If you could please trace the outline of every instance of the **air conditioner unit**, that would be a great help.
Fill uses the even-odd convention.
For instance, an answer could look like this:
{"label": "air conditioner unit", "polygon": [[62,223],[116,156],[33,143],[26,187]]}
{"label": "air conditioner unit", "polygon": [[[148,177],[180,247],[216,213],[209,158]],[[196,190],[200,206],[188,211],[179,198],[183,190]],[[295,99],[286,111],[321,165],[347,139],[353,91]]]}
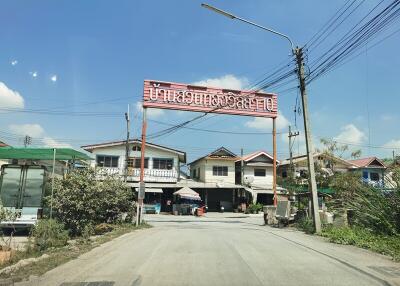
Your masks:
{"label": "air conditioner unit", "polygon": [[252,175],[245,175],[243,181],[244,184],[246,185],[250,185],[252,184],[254,180],[254,176]]}

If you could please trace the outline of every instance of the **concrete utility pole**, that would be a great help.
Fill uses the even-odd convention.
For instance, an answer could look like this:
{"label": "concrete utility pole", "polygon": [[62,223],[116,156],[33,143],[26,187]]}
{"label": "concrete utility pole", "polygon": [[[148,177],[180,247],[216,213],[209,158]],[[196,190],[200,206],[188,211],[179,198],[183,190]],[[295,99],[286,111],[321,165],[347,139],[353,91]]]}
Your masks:
{"label": "concrete utility pole", "polygon": [[321,230],[321,226],[319,214],[318,200],[314,166],[313,153],[313,148],[311,138],[310,125],[308,115],[308,108],[307,99],[305,78],[304,73],[304,65],[303,52],[302,48],[294,47],[292,40],[287,35],[266,27],[260,25],[227,12],[207,4],[202,3],[201,6],[231,19],[240,21],[246,23],[277,35],[282,37],[289,41],[292,51],[296,58],[298,75],[302,99],[304,124],[306,144],[308,164],[309,178],[309,187],[311,191],[311,198],[313,209],[313,218],[314,222],[315,230],[318,234]]}
{"label": "concrete utility pole", "polygon": [[295,175],[294,173],[293,156],[293,151],[292,153],[293,146],[292,137],[295,137],[299,135],[299,132],[297,131],[292,133],[291,131],[291,127],[289,124],[289,132],[288,136],[289,140],[289,149],[290,167],[290,174],[294,179]]}
{"label": "concrete utility pole", "polygon": [[243,148],[241,148],[241,170],[240,168],[241,176],[241,184],[243,187],[244,183],[244,164],[243,157],[244,155]]}
{"label": "concrete utility pole", "polygon": [[127,113],[125,113],[126,125],[127,131],[126,129],[127,134],[126,143],[125,162],[125,168],[124,177],[124,181],[127,182],[128,172],[128,167],[130,148],[129,148],[130,130],[130,112],[129,103]]}
{"label": "concrete utility pole", "polygon": [[32,143],[32,138],[30,136],[26,135],[24,138],[24,146],[25,148]]}
{"label": "concrete utility pole", "polygon": [[304,71],[304,63],[303,52],[302,48],[297,47],[293,50],[296,57],[297,67],[297,71],[299,80],[302,103],[303,111],[304,128],[306,145],[306,151],[308,166],[309,176],[309,189],[311,193],[312,208],[315,231],[317,233],[321,233],[321,223],[319,213],[319,209],[317,189],[316,181],[315,176],[315,170],[313,152],[313,147],[311,137],[311,131],[309,119],[308,102],[307,98],[306,85]]}

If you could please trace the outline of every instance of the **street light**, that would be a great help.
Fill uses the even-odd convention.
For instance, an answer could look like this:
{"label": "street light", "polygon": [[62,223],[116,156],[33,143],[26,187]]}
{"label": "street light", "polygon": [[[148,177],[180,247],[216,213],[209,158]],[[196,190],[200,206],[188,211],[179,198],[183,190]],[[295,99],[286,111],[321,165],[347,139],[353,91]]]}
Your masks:
{"label": "street light", "polygon": [[201,6],[212,11],[222,15],[231,19],[235,19],[246,23],[262,29],[270,32],[285,38],[290,42],[291,47],[293,54],[294,52],[294,46],[292,40],[286,35],[282,33],[278,32],[274,30],[260,25],[242,18],[236,16],[232,14],[222,10],[214,7],[210,5],[202,3]]}
{"label": "street light", "polygon": [[[313,148],[312,144],[309,117],[306,88],[305,76],[304,74],[303,49],[298,47],[294,48],[292,40],[286,35],[269,28],[260,25],[242,18],[236,16],[232,14],[204,3],[201,6],[231,19],[235,19],[267,31],[282,37],[288,40],[291,46],[292,53],[296,58],[297,68],[297,72],[299,80],[299,86],[301,94],[303,110],[303,116],[305,137],[309,176],[309,184],[311,191],[311,195],[314,226],[317,233],[321,233],[321,224],[319,214],[319,208],[316,182],[315,177],[315,173],[313,153]],[[273,122],[275,128],[275,119]]]}

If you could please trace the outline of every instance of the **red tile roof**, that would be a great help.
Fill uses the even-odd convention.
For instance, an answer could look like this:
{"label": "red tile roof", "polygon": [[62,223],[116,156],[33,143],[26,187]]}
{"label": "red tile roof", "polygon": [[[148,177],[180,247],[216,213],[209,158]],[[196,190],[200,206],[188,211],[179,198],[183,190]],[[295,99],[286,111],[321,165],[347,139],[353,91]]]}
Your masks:
{"label": "red tile roof", "polygon": [[[256,151],[254,152],[243,156],[243,160],[246,161],[250,160],[263,154],[272,159],[273,159],[273,156],[272,156],[268,153],[264,151],[260,150],[262,151]],[[238,161],[240,161],[239,159]]]}
{"label": "red tile roof", "polygon": [[381,160],[380,160],[376,157],[367,157],[369,158],[365,158],[353,160],[347,160],[351,163],[356,165],[360,167],[368,167],[372,162],[376,160],[378,162],[384,167],[386,167],[385,166]]}
{"label": "red tile roof", "polygon": [[0,141],[0,147],[6,147],[10,145],[7,144],[2,141]]}

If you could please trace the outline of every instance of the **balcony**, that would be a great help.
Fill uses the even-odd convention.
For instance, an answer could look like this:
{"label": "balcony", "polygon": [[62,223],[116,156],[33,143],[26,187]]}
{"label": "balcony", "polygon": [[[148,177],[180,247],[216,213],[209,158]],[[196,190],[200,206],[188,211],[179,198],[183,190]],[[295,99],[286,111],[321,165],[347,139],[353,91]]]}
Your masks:
{"label": "balcony", "polygon": [[[175,169],[170,170],[156,169],[144,169],[144,182],[164,182],[173,183],[177,182],[178,175]],[[105,167],[99,167],[98,169],[100,174],[114,175],[122,177],[124,176],[124,169]],[[128,174],[127,181],[139,181],[140,177],[140,168],[128,168]]]}

